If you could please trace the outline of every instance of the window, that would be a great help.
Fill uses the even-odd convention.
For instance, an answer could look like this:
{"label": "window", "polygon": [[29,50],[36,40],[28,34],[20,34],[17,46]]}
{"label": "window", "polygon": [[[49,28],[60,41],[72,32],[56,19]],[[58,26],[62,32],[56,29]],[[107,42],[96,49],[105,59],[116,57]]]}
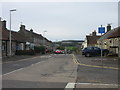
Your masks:
{"label": "window", "polygon": [[89,50],[90,50],[94,49],[91,47],[86,48]]}
{"label": "window", "polygon": [[5,48],[5,43],[6,42],[2,41],[2,49],[4,52]]}
{"label": "window", "polygon": [[111,43],[112,43],[111,39],[110,42]]}
{"label": "window", "polygon": [[94,50],[99,50],[99,48],[95,47],[94,46]]}

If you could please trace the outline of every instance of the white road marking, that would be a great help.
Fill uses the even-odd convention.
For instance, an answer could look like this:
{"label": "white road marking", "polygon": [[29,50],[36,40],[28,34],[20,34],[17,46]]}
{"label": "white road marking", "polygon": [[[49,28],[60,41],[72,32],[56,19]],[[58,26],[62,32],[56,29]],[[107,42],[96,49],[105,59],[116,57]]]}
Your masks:
{"label": "white road marking", "polygon": [[19,71],[25,68],[21,68],[16,70],[15,70],[8,73],[3,74],[3,75],[7,75],[13,73],[17,71]]}
{"label": "white road marking", "polygon": [[38,64],[42,62],[43,62],[45,61],[40,61],[40,62],[33,64],[32,64],[29,66],[22,68],[15,70],[4,74],[2,75],[7,75],[13,73],[17,71],[23,70],[24,69]]}
{"label": "white road marking", "polygon": [[64,88],[69,88],[73,89],[75,87],[75,83],[67,83],[66,87]]}
{"label": "white road marking", "polygon": [[112,86],[118,87],[120,85],[116,84],[105,84],[93,83],[67,83],[67,84],[64,90],[67,90],[68,87],[70,90],[73,90],[74,89],[76,85],[86,85],[99,86],[97,85],[102,86],[110,86],[114,87]]}
{"label": "white road marking", "polygon": [[118,86],[118,84],[105,84],[93,83],[75,83],[77,86],[77,84],[82,85],[94,85],[107,86]]}

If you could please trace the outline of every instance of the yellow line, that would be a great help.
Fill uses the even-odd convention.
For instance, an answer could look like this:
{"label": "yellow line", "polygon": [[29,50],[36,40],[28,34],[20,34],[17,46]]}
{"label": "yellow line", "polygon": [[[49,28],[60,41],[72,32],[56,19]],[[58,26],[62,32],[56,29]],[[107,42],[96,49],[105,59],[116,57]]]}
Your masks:
{"label": "yellow line", "polygon": [[72,53],[74,63],[76,64],[80,64],[79,63],[76,59],[75,55],[73,54]]}
{"label": "yellow line", "polygon": [[120,70],[120,68],[111,67],[103,66],[90,65],[86,64],[79,63],[74,54],[72,54],[74,63],[78,65],[80,65],[90,67],[102,68],[111,69]]}

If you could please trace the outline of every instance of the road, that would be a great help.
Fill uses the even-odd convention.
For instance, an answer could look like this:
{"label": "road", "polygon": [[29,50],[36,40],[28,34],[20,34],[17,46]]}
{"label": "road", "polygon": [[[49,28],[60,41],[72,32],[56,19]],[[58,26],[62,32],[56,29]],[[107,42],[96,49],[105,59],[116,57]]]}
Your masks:
{"label": "road", "polygon": [[[3,66],[3,88],[65,88],[67,84],[67,83],[71,82],[75,82],[77,74],[77,65],[73,63],[72,56],[70,55],[48,55],[46,56],[36,57],[29,59],[31,60],[27,59],[23,60],[14,62],[4,63]],[[26,65],[27,61],[29,64]],[[22,67],[18,69],[17,67],[21,67],[20,66]],[[14,66],[14,71],[13,69]]]}
{"label": "road", "polygon": [[34,58],[23,59],[18,61],[14,61],[3,63],[3,88],[63,88],[63,90],[64,90],[67,88],[71,88],[71,90],[79,90],[79,88],[115,88],[115,90],[118,90],[118,67],[118,63],[116,59],[115,60],[108,58],[104,58],[102,62],[101,63],[100,57],[91,57],[87,58],[83,56],[79,55],[69,54],[61,54],[55,55],[57,54],[50,54],[52,55],[48,55],[33,57]]}
{"label": "road", "polygon": [[[78,85],[76,85],[76,88],[118,88],[119,78],[119,69],[118,71],[119,67],[118,60],[114,58],[103,58],[103,59],[102,61],[100,57],[85,57],[80,55],[76,55],[76,57],[78,61],[79,65],[78,66],[78,70],[77,79],[76,83],[78,83]],[[79,84],[81,84],[82,82],[82,85]]]}

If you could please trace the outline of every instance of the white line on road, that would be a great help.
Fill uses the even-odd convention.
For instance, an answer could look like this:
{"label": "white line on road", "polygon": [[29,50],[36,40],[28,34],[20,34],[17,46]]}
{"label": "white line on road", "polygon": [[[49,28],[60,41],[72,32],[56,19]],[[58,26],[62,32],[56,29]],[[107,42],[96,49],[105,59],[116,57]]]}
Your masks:
{"label": "white line on road", "polygon": [[76,83],[74,84],[85,85],[94,85],[107,86],[118,86],[118,84],[106,84],[94,83]]}
{"label": "white line on road", "polygon": [[40,62],[33,64],[32,64],[29,66],[22,68],[12,71],[8,73],[3,74],[3,75],[7,75],[13,73],[17,71],[23,70],[24,69],[38,64],[42,62],[43,62],[45,61],[40,61]]}
{"label": "white line on road", "polygon": [[3,75],[7,75],[13,73],[17,71],[19,71],[25,68],[21,68],[16,70],[15,70],[8,73],[3,74]]}
{"label": "white line on road", "polygon": [[66,90],[68,88],[71,90],[73,90],[74,89],[76,85],[86,85],[99,86],[109,86],[114,87],[112,86],[118,87],[118,84],[106,84],[94,83],[67,83],[67,84],[64,90]]}
{"label": "white line on road", "polygon": [[64,90],[67,90],[69,87],[69,90],[73,90],[75,86],[75,83],[67,83],[67,84]]}

